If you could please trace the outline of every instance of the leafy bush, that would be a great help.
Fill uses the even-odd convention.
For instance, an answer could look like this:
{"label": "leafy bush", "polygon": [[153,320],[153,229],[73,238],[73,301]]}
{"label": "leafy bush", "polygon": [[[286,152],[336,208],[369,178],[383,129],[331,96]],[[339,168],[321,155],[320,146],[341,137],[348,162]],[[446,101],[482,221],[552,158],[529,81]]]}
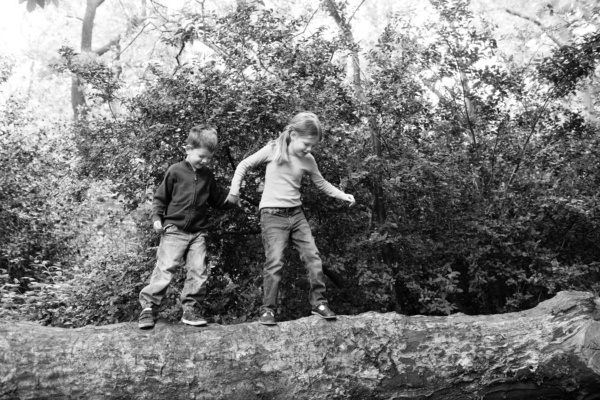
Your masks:
{"label": "leafy bush", "polygon": [[0,315],[15,317],[36,314],[37,308],[63,300],[60,295],[55,296],[41,289],[49,285],[57,285],[63,280],[63,273],[73,252],[67,243],[71,235],[69,215],[73,207],[69,196],[81,189],[81,184],[72,179],[70,163],[73,152],[69,139],[53,129],[32,129],[28,119],[23,112],[23,98],[11,97],[1,111],[3,124],[0,128],[0,168],[3,172],[0,176],[0,218],[3,222],[0,226],[0,235],[3,239],[0,243]]}
{"label": "leafy bush", "polygon": [[[417,28],[401,17],[390,24],[366,59],[365,103],[356,99],[347,80],[343,56],[349,44],[320,30],[307,35],[298,33],[307,20],[281,17],[273,12],[241,7],[218,20],[204,33],[204,16],[189,15],[186,24],[170,40],[175,46],[201,37],[218,50],[214,57],[172,70],[159,64],[151,66],[144,92],[124,102],[128,114],[108,117],[99,111],[85,115],[75,134],[81,175],[96,183],[79,192],[73,184],[68,192],[77,204],[71,214],[94,223],[86,226],[72,224],[68,243],[83,253],[73,257],[65,248],[51,246],[37,258],[32,250],[10,252],[11,268],[1,275],[6,285],[13,285],[11,279],[44,277],[46,287],[35,294],[49,300],[38,312],[50,323],[73,326],[131,320],[138,310],[137,296],[153,269],[158,237],[150,231],[149,202],[168,165],[183,158],[182,146],[190,127],[206,121],[218,125],[221,147],[212,166],[222,188],[228,187],[236,163],[277,136],[293,113],[306,109],[315,111],[325,123],[325,140],[315,156],[325,179],[355,195],[358,205],[352,209],[318,192],[310,182],[303,182],[303,204],[325,264],[345,277],[346,288],[329,287],[328,297],[337,313],[352,314],[370,310],[443,315],[457,311],[468,313],[493,313],[525,309],[563,289],[598,291],[600,216],[597,188],[599,175],[598,126],[565,106],[564,97],[597,60],[589,50],[579,60],[586,70],[559,89],[560,59],[578,54],[566,48],[538,69],[523,69],[503,60],[488,32],[477,28],[465,2],[436,1],[437,20]],[[204,313],[218,323],[238,323],[254,318],[262,297],[261,272],[264,258],[256,210],[265,170],[249,172],[243,192],[247,200],[238,211],[214,212],[210,235],[211,275]],[[308,284],[300,260],[290,251],[282,282],[279,314],[284,320],[308,314]],[[84,77],[103,72],[92,84],[97,98],[112,99],[121,87],[101,63],[72,63],[65,50],[65,66]],[[185,275],[182,270],[176,277],[160,312],[166,320],[180,318],[179,291]],[[9,301],[26,304],[27,286],[20,280]],[[109,206],[94,203],[94,190],[115,195]],[[20,218],[16,201],[11,216],[25,233],[33,229]],[[382,156],[373,155],[372,137],[377,134],[382,146]],[[383,194],[384,209],[374,209],[374,194]],[[92,228],[100,220],[116,221],[103,229]],[[587,51],[593,47],[594,37],[581,42]],[[57,239],[57,230],[43,230],[44,234]],[[25,270],[39,271],[35,276],[23,274]],[[70,262],[58,265],[57,256]],[[42,238],[31,239],[37,247]]]}

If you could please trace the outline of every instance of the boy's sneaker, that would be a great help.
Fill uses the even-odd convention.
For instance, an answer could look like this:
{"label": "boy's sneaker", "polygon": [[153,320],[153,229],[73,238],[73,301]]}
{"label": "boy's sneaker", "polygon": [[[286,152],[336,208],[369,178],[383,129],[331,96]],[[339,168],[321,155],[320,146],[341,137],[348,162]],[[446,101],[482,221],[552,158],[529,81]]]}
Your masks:
{"label": "boy's sneaker", "polygon": [[145,308],[140,314],[138,320],[138,327],[141,329],[148,329],[153,328],[155,324],[153,312],[151,308]]}
{"label": "boy's sneaker", "polygon": [[321,318],[328,319],[336,319],[336,314],[332,311],[329,308],[326,304],[320,304],[312,309],[312,314],[320,316]]}
{"label": "boy's sneaker", "polygon": [[276,323],[273,311],[267,309],[262,312],[259,318],[259,322],[264,325],[276,325]]}
{"label": "boy's sneaker", "polygon": [[205,325],[207,324],[207,320],[202,317],[199,312],[195,309],[191,309],[187,310],[184,310],[182,321],[183,323],[194,326],[200,326]]}

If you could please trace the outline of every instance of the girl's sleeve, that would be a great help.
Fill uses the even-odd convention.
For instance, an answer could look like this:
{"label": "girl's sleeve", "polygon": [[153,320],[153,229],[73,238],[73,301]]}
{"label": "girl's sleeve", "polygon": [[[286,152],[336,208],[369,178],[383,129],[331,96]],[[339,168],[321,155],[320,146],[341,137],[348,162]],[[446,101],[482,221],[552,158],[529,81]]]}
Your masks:
{"label": "girl's sleeve", "polygon": [[323,178],[313,157],[311,155],[309,165],[309,174],[311,179],[318,189],[322,191],[326,194],[332,197],[339,198],[344,195],[344,192],[340,190],[333,186],[333,185]]}
{"label": "girl's sleeve", "polygon": [[257,152],[246,158],[239,163],[236,169],[232,180],[229,195],[239,196],[241,184],[248,170],[269,161],[269,157],[272,155],[273,145],[267,145]]}

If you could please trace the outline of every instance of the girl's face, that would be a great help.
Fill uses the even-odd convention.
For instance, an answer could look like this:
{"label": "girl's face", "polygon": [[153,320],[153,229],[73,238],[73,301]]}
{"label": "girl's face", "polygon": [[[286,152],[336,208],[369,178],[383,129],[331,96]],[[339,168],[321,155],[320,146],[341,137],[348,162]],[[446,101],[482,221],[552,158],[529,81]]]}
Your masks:
{"label": "girl's face", "polygon": [[295,155],[299,157],[304,157],[311,153],[313,149],[317,146],[318,142],[318,137],[312,136],[307,136],[303,137],[299,136],[296,132],[291,132],[290,136],[291,140],[289,147],[290,152]]}

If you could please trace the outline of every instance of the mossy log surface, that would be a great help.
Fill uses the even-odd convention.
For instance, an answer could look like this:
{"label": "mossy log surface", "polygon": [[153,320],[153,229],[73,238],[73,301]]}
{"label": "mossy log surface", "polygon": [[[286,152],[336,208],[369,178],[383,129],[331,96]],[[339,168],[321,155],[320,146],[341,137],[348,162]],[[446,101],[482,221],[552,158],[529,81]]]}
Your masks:
{"label": "mossy log surface", "polygon": [[0,399],[340,399],[600,399],[600,299],[586,292],[560,292],[557,296],[528,311],[498,315],[481,316],[453,315],[448,317],[406,316],[393,313],[369,313],[353,316],[340,316],[337,321],[329,322],[313,316],[266,327],[255,322],[236,325],[195,328],[178,324],[159,323],[152,331],[142,331],[133,323],[75,329],[52,328],[24,322],[0,322]]}

